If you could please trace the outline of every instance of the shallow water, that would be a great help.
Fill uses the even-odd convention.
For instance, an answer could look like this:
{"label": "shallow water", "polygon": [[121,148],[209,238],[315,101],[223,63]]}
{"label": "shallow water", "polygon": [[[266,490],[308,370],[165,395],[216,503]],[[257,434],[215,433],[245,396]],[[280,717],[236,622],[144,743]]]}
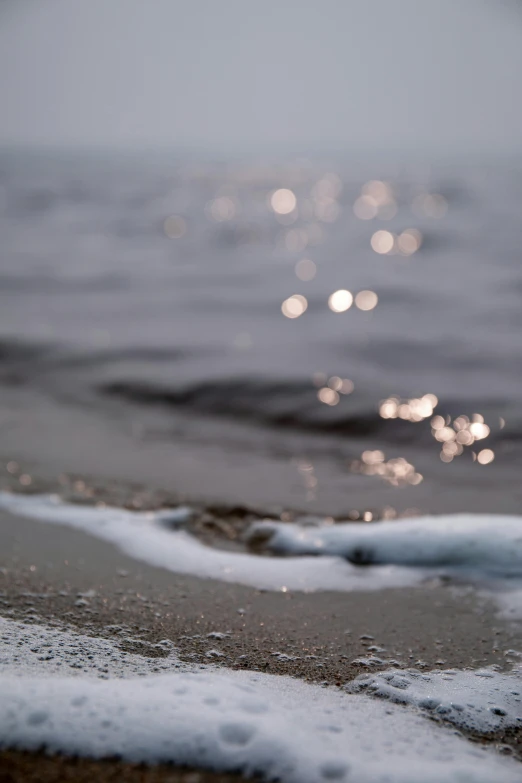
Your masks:
{"label": "shallow water", "polygon": [[[52,451],[63,453],[61,469],[76,465],[71,457],[96,448],[83,435],[97,431],[111,458],[110,468],[100,457],[99,473],[114,473],[133,443],[139,445],[142,463],[124,468],[125,478],[149,480],[151,474],[174,490],[259,504],[280,503],[320,510],[393,517],[396,513],[465,510],[519,511],[521,325],[520,209],[522,205],[522,168],[517,160],[464,165],[338,161],[277,164],[260,161],[220,163],[169,157],[19,155],[4,152],[0,158],[0,228],[3,249],[0,273],[0,398],[3,402],[4,464],[13,458],[44,460]],[[328,296],[340,289],[376,292],[379,302],[370,312],[353,305],[346,312],[332,313]],[[290,215],[277,215],[269,198],[278,187],[292,189],[298,206]],[[53,444],[31,421],[47,406],[52,408],[53,432],[66,431],[69,437]],[[297,318],[284,317],[282,303],[296,293],[307,298],[307,310]],[[422,244],[411,234],[396,241],[400,252],[384,254],[390,236],[371,237],[379,230],[398,235],[410,228],[421,232]],[[316,266],[313,280],[298,279],[315,267],[296,263],[306,259]],[[380,213],[367,221],[354,213],[367,209]]]}

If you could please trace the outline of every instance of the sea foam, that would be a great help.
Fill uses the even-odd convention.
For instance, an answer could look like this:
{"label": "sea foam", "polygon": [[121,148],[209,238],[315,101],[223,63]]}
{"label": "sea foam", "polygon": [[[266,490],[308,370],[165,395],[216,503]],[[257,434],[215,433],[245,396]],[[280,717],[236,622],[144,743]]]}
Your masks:
{"label": "sea foam", "polygon": [[[20,658],[0,659],[0,747],[58,752],[96,758],[118,756],[133,762],[169,762],[280,779],[284,783],[319,783],[323,781],[350,781],[354,783],[437,783],[443,780],[447,783],[515,783],[520,780],[521,764],[490,749],[471,743],[451,726],[425,719],[428,712],[420,703],[421,693],[408,673],[395,673],[408,679],[411,698],[401,706],[365,693],[347,693],[340,689],[309,684],[288,677],[205,667],[155,674],[136,671],[136,660],[118,663],[120,679],[101,680],[92,675],[107,658],[106,644],[82,636],[83,653],[92,664],[92,671],[57,674],[55,662],[26,650]],[[512,691],[520,689],[521,683],[514,674],[491,680],[463,672],[458,694],[465,714],[476,716],[472,705],[489,701],[492,685],[496,690],[494,703],[509,710],[510,726],[515,718]],[[3,620],[1,628],[12,644],[17,640],[31,645],[36,634],[40,648],[62,650],[77,642],[79,635],[38,627]],[[491,728],[487,719],[473,724],[476,730]],[[444,689],[434,684],[439,698]],[[31,671],[27,671],[27,657],[31,658]]]}
{"label": "sea foam", "polygon": [[22,495],[0,492],[0,507],[19,515],[45,522],[70,526],[112,543],[131,557],[174,572],[272,590],[376,590],[385,588],[415,586],[437,575],[456,574],[461,578],[467,576],[492,588],[487,595],[496,599],[504,612],[514,619],[517,615],[517,602],[522,580],[522,517],[461,514],[372,523],[314,524],[282,523],[267,521],[253,524],[247,533],[247,540],[267,550],[287,557],[271,558],[250,553],[224,551],[206,546],[183,528],[192,514],[190,507],[183,507],[157,512],[135,512],[117,508],[86,506],[62,502],[58,496]]}
{"label": "sea foam", "polygon": [[348,690],[353,693],[368,693],[398,704],[413,705],[422,710],[432,718],[449,722],[467,731],[482,733],[490,733],[513,728],[522,728],[522,679],[517,672],[506,674],[488,668],[479,670],[444,670],[428,672],[395,670],[383,671],[373,675],[362,675],[349,684]]}
{"label": "sea foam", "polygon": [[338,556],[358,565],[394,565],[432,568],[436,567],[463,568],[503,576],[522,576],[522,517],[493,515],[455,514],[453,515],[427,516],[390,522],[362,523],[346,523],[331,525],[311,525],[280,523],[271,521],[255,523],[249,530],[250,541],[257,541],[269,550],[280,554]]}

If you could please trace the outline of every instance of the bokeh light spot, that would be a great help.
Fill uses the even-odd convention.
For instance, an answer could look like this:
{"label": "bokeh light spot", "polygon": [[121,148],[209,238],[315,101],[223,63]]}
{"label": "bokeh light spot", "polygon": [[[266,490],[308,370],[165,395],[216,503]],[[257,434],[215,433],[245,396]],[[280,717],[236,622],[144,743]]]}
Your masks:
{"label": "bokeh light spot", "polygon": [[231,220],[236,215],[236,207],[234,201],[230,198],[226,196],[221,196],[216,198],[207,204],[207,215],[216,222],[223,222]]}
{"label": "bokeh light spot", "polygon": [[301,280],[305,282],[310,281],[315,277],[317,269],[316,264],[312,261],[308,259],[301,259],[295,266],[295,273],[297,277]]}
{"label": "bokeh light spot", "polygon": [[353,295],[348,290],[340,289],[331,294],[328,300],[328,305],[331,310],[336,313],[340,313],[349,309],[353,302]]}
{"label": "bokeh light spot", "polygon": [[297,202],[296,197],[292,190],[285,188],[281,188],[272,193],[270,201],[271,206],[274,212],[281,215],[286,215],[291,213],[295,210]]}
{"label": "bokeh light spot", "polygon": [[163,224],[164,232],[168,238],[173,239],[181,238],[187,232],[187,225],[185,219],[178,215],[173,215],[166,218]]}
{"label": "bokeh light spot", "polygon": [[389,254],[395,249],[395,238],[393,234],[386,230],[378,230],[371,236],[371,246],[374,251],[379,254]]}
{"label": "bokeh light spot", "polygon": [[369,290],[363,290],[358,293],[355,297],[355,304],[360,310],[364,311],[368,311],[372,310],[376,307],[378,302],[378,298],[377,294],[373,291]]}
{"label": "bokeh light spot", "polygon": [[423,240],[422,233],[416,229],[406,229],[397,237],[397,245],[399,252],[403,255],[408,256],[412,255],[420,249]]}
{"label": "bokeh light spot", "polygon": [[337,405],[340,399],[339,394],[335,390],[328,387],[323,387],[318,391],[317,395],[319,400],[325,404],[332,406]]}
{"label": "bokeh light spot", "polygon": [[342,379],[342,384],[340,389],[339,390],[340,393],[345,395],[350,394],[354,391],[354,384],[352,380],[348,379]]}
{"label": "bokeh light spot", "polygon": [[492,449],[483,449],[478,453],[477,457],[477,461],[482,465],[490,464],[494,460],[495,456]]}
{"label": "bokeh light spot", "polygon": [[293,319],[301,316],[306,311],[308,304],[307,298],[299,294],[295,294],[283,301],[281,308],[282,312],[287,318]]}
{"label": "bokeh light spot", "polygon": [[489,426],[484,423],[480,422],[473,422],[469,427],[469,431],[473,437],[477,440],[484,439],[490,434],[490,430]]}
{"label": "bokeh light spot", "polygon": [[333,376],[328,379],[328,386],[336,391],[340,391],[340,390],[342,386],[342,379],[338,376]]}
{"label": "bokeh light spot", "polygon": [[375,218],[378,213],[378,204],[372,196],[368,195],[360,195],[355,202],[353,206],[353,211],[356,217],[362,220],[369,220]]}

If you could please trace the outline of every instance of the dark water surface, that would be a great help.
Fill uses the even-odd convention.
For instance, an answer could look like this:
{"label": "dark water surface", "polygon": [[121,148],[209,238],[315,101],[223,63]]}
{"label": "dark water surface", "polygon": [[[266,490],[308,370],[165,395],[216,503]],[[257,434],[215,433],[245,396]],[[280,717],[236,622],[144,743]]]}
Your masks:
{"label": "dark water surface", "polygon": [[[52,463],[53,468],[157,483],[190,495],[269,505],[280,503],[316,510],[391,516],[411,511],[482,510],[520,513],[522,348],[522,166],[517,160],[483,164],[384,164],[370,161],[212,163],[176,158],[4,154],[0,156],[0,421],[2,470],[13,459]],[[361,294],[345,312],[332,312],[328,298],[338,289]]]}

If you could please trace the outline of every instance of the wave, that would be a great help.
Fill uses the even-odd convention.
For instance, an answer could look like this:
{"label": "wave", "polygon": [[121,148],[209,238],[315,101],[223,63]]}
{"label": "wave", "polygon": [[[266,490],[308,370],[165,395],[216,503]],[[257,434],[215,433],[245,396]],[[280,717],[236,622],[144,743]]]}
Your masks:
{"label": "wave", "polygon": [[49,354],[51,347],[48,343],[33,341],[27,341],[17,338],[2,338],[0,341],[0,361],[4,367],[10,364],[27,361],[32,361],[36,358],[41,358]]}
{"label": "wave", "polygon": [[121,347],[93,350],[88,348],[81,350],[76,347],[72,350],[68,347],[59,343],[25,340],[18,338],[2,338],[0,342],[0,360],[5,368],[11,365],[17,365],[25,363],[36,369],[41,365],[45,365],[45,369],[91,366],[107,364],[114,364],[128,361],[151,362],[158,363],[169,362],[193,356],[197,353],[192,349],[188,351],[181,348]]}
{"label": "wave", "polygon": [[317,403],[317,389],[308,381],[294,381],[286,380],[238,377],[204,381],[178,388],[137,381],[113,381],[97,387],[100,393],[142,405],[184,409],[196,413],[221,417],[231,417],[256,424],[266,425],[347,436],[364,437],[375,435],[398,439],[402,442],[417,438],[419,434],[403,426],[404,422],[381,419],[374,405],[371,410],[361,401],[357,402],[358,409],[348,414],[342,403],[336,408]]}
{"label": "wave", "polygon": [[387,565],[428,568],[460,568],[505,577],[522,577],[522,517],[514,516],[457,514],[441,516],[428,516],[394,522],[378,522],[374,524],[342,523],[335,525],[306,525],[268,521],[253,523],[248,532],[249,542],[279,555],[341,557],[356,565],[373,566]]}
{"label": "wave", "polygon": [[[97,388],[98,393],[134,404],[186,411],[191,413],[238,420],[255,425],[268,426],[312,433],[322,433],[341,438],[376,438],[385,443],[401,444],[420,443],[433,444],[429,422],[412,422],[401,419],[383,419],[379,412],[379,399],[370,397],[364,389],[349,396],[340,396],[339,404],[332,406],[318,402],[317,389],[309,379],[288,379],[238,376],[205,380],[195,383],[178,386],[139,380],[116,380],[100,384]],[[461,399],[444,399],[444,410],[437,408],[437,412],[454,417],[461,415],[465,409]],[[518,422],[512,417],[508,429],[502,430],[502,439],[518,440],[522,435]],[[491,400],[487,405],[482,402],[482,409],[486,414],[489,409],[502,408],[501,402]],[[494,443],[500,435],[493,430],[488,443]]]}
{"label": "wave", "polygon": [[5,273],[0,275],[0,288],[3,292],[16,293],[34,293],[40,295],[59,293],[66,293],[75,294],[113,292],[117,290],[122,290],[128,287],[129,281],[126,275],[116,273],[79,277],[52,275],[33,274],[27,275],[18,275]]}
{"label": "wave", "polygon": [[189,532],[191,520],[197,513],[193,507],[184,506],[153,512],[140,512],[114,507],[96,507],[63,502],[58,496],[15,494],[0,491],[0,507],[13,514],[31,518],[44,523],[66,525],[110,542],[130,556],[176,573],[182,573],[270,590],[336,590],[341,591],[374,590],[418,585],[438,575],[472,576],[485,584],[492,578],[501,581],[505,588],[519,591],[522,574],[522,516],[465,514],[418,517],[394,522],[317,524],[317,519],[303,518],[297,523],[268,521],[254,522],[246,532],[247,543],[285,557],[270,557],[260,554],[215,549],[205,545]]}

